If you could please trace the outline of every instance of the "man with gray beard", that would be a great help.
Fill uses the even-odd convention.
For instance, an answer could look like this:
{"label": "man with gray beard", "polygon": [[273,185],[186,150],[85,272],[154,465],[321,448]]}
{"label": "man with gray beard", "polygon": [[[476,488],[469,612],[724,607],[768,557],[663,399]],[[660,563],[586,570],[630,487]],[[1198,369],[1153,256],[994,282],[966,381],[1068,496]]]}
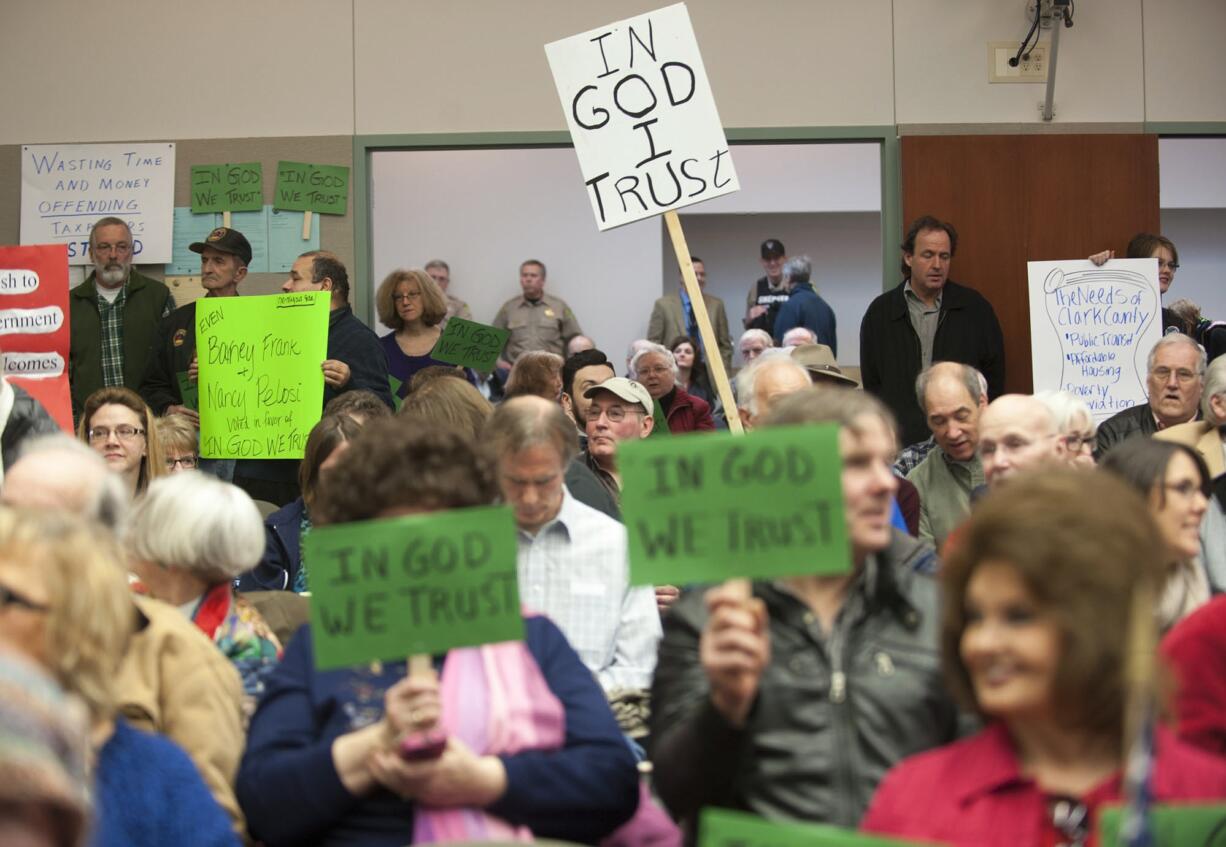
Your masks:
{"label": "man with gray beard", "polygon": [[120,217],[104,217],[95,223],[90,233],[89,250],[94,269],[83,283],[69,292],[70,330],[69,373],[74,419],[78,416],[86,398],[100,387],[122,385],[135,391],[139,389],[161,320],[175,310],[174,298],[164,284],[141,274],[132,268],[135,242],[129,225]]}

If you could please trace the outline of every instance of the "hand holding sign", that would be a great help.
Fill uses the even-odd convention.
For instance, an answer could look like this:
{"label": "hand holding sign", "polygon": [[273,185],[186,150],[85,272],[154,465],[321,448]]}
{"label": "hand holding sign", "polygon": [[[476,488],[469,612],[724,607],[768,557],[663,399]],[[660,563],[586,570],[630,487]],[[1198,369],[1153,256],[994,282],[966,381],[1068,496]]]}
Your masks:
{"label": "hand holding sign", "polygon": [[760,599],[744,597],[740,585],[725,585],[709,590],[705,599],[709,616],[700,639],[700,661],[707,676],[713,705],[730,725],[738,728],[743,726],[756,698],[762,674],[770,662],[769,624],[766,607]]}

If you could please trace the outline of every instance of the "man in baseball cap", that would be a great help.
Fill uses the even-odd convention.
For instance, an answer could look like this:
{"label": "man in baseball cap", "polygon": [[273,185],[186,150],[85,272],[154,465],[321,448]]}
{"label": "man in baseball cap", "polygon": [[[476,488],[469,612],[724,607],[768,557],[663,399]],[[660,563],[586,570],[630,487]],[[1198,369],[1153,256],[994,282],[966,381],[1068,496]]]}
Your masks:
{"label": "man in baseball cap", "polygon": [[586,417],[587,449],[581,456],[620,506],[621,479],[616,462],[617,447],[622,441],[646,438],[651,434],[654,424],[652,399],[646,388],[639,382],[623,377],[613,377],[586,390],[583,396],[591,401]]}
{"label": "man in baseball cap", "polygon": [[765,274],[750,287],[747,298],[747,312],[743,322],[746,329],[760,329],[769,334],[773,333],[776,318],[781,307],[788,299],[788,289],[783,276],[783,267],[787,259],[786,251],[782,242],[777,239],[770,238],[762,242],[760,250],[761,261]]}
{"label": "man in baseball cap", "polygon": [[[140,390],[142,396],[156,414],[179,413],[199,424],[198,412],[190,401],[185,403],[181,390],[180,374],[195,382],[195,301],[180,307],[163,319]],[[201,255],[201,281],[207,297],[237,296],[239,285],[246,276],[252,257],[252,247],[242,232],[226,227],[217,227],[211,231],[204,241],[190,244],[188,249]]]}

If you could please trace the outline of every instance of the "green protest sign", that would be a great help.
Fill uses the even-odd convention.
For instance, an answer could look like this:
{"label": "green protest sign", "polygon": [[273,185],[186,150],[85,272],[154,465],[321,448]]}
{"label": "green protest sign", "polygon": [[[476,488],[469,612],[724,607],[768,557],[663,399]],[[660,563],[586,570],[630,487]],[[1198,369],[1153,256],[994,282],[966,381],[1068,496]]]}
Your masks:
{"label": "green protest sign", "polygon": [[178,372],[176,375],[182,401],[182,405],[190,409],[195,410],[199,410],[198,391],[198,384],[190,379],[187,372]]}
{"label": "green protest sign", "polygon": [[492,372],[510,334],[509,330],[500,329],[457,317],[448,319],[447,325],[430,355],[438,361],[470,368],[480,372]]}
{"label": "green protest sign", "polygon": [[317,668],[324,669],[349,666],[377,660],[399,660],[415,654],[437,654],[452,648],[523,639],[523,625],[518,592],[516,527],[509,507],[489,506],[313,529],[304,541],[304,560],[309,562],[312,635]]}
{"label": "green protest sign", "polygon": [[702,811],[700,818],[699,847],[913,847],[920,844],[933,845],[937,842],[906,841],[859,833],[855,831],[827,825],[769,821],[750,814],[708,807]]}
{"label": "green protest sign", "polygon": [[202,298],[196,302],[196,325],[202,458],[225,458],[302,459],[307,435],[321,417],[323,402],[322,362],[326,359],[330,294],[314,291],[255,297]]}
{"label": "green protest sign", "polygon": [[622,442],[618,447],[617,464],[623,480],[622,513],[628,532],[632,584],[684,584],[734,579],[846,573],[852,565],[843,513],[838,427],[833,424],[758,430],[741,437],[730,433]]}
{"label": "green protest sign", "polygon": [[324,165],[285,161],[279,161],[273,203],[275,209],[312,212],[342,215],[346,214],[349,183],[349,168],[344,166]]}
{"label": "green protest sign", "polygon": [[[1226,805],[1219,804],[1183,803],[1171,805],[1156,805],[1149,808],[1149,825],[1152,838],[1150,842],[1151,847],[1226,847]],[[1098,823],[1100,847],[1119,847],[1124,843],[1119,836],[1123,818],[1123,810],[1120,806],[1101,810]]]}
{"label": "green protest sign", "polygon": [[191,211],[195,214],[212,212],[239,211],[259,211],[263,209],[262,163],[255,163],[199,165],[191,167]]}

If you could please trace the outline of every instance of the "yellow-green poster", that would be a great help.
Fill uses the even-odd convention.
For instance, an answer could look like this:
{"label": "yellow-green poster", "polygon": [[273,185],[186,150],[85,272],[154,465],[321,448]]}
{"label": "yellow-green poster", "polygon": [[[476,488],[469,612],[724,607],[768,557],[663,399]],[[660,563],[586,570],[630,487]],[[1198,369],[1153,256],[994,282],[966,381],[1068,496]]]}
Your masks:
{"label": "yellow-green poster", "polygon": [[330,296],[328,292],[303,292],[251,297],[204,298],[196,302],[196,328],[202,456],[209,458],[277,459],[302,459],[307,435],[321,417],[324,391],[321,363],[326,359]]}

